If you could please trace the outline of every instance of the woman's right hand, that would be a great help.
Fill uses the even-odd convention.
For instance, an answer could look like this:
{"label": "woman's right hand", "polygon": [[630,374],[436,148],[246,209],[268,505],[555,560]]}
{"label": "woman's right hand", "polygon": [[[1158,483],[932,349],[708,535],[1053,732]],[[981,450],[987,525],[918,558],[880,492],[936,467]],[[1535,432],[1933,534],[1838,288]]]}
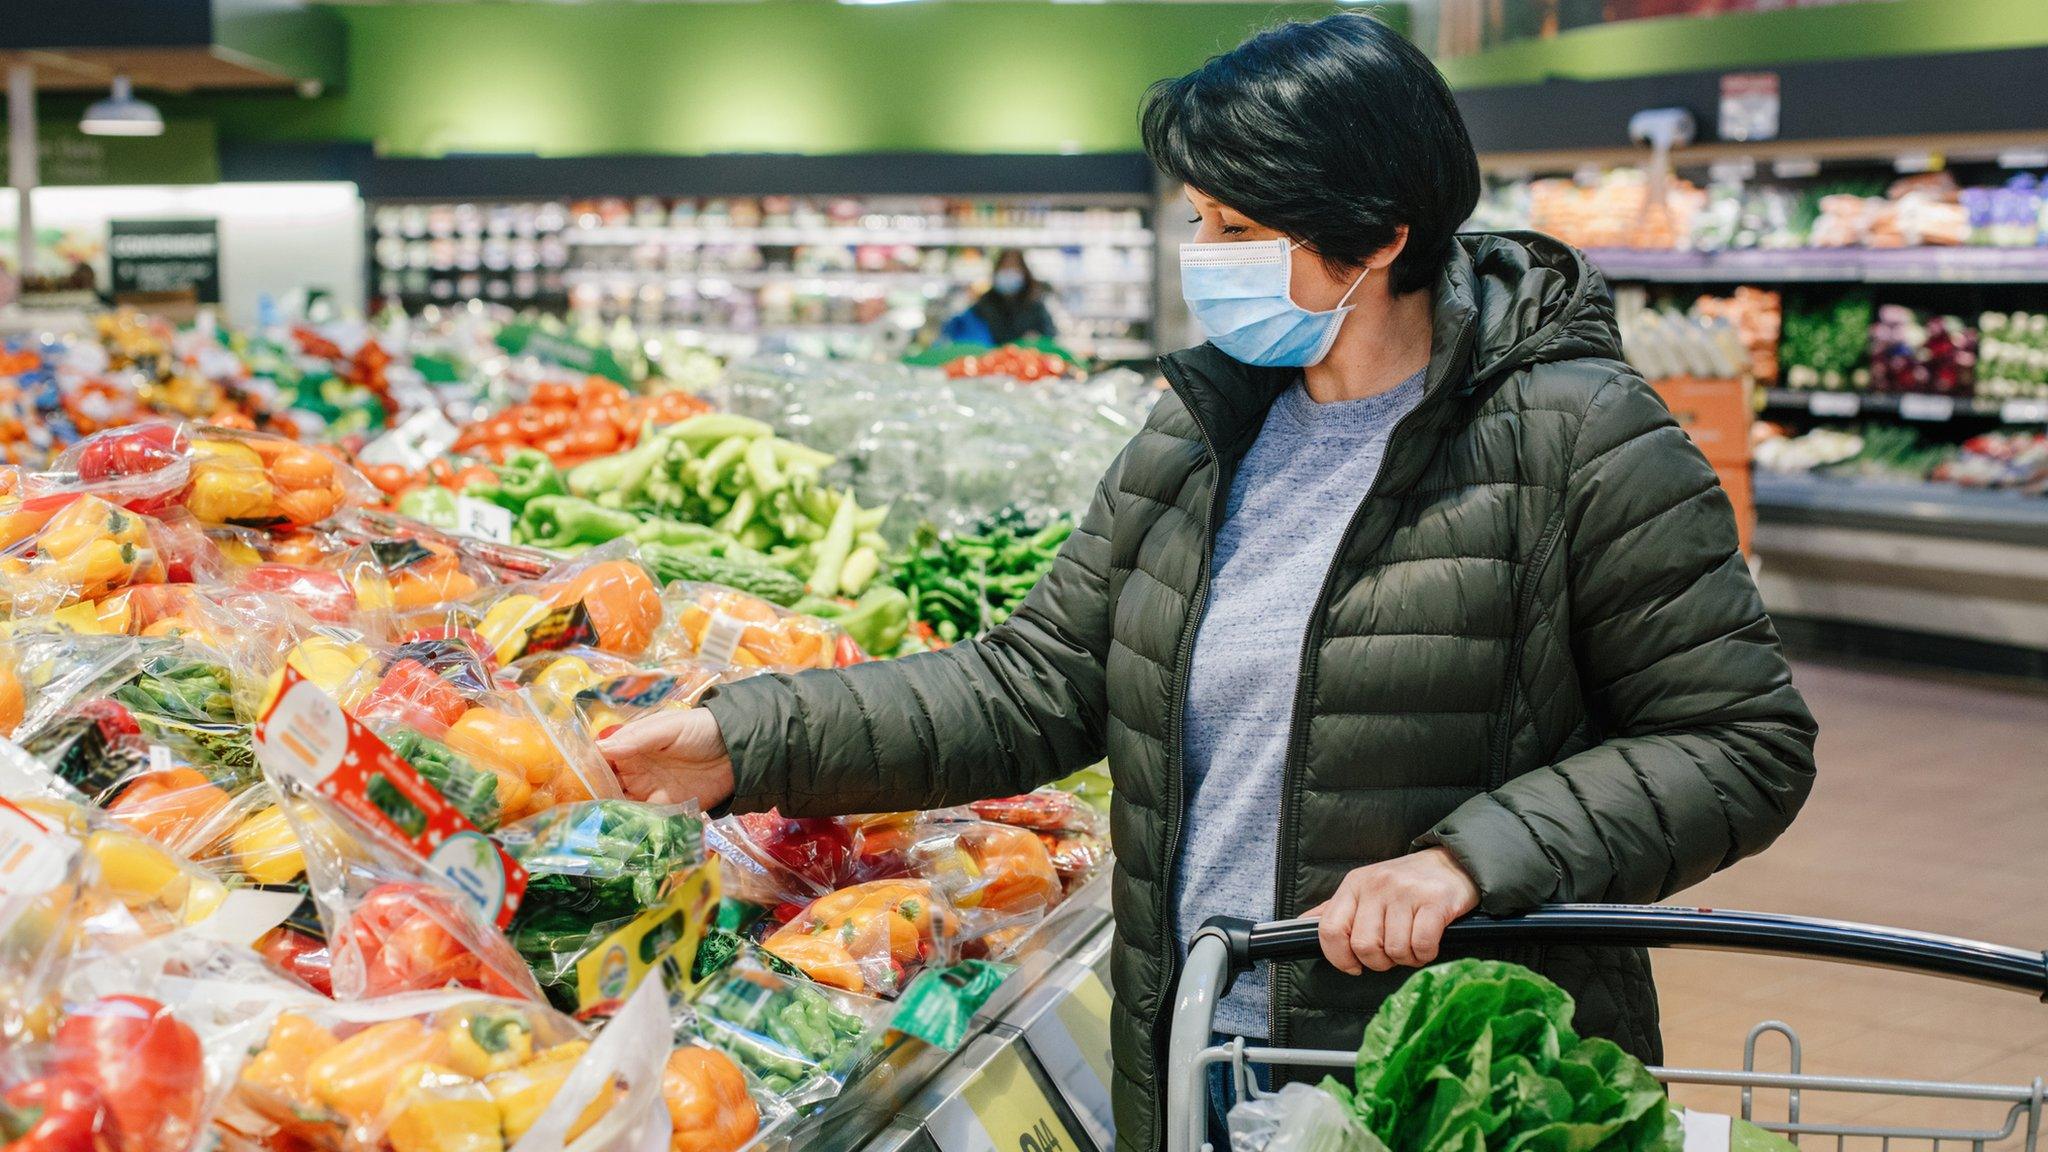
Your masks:
{"label": "woman's right hand", "polygon": [[616,771],[627,797],[662,804],[694,803],[705,812],[729,800],[735,786],[731,761],[715,719],[706,709],[692,709],[660,712],[629,722],[598,742],[598,748]]}

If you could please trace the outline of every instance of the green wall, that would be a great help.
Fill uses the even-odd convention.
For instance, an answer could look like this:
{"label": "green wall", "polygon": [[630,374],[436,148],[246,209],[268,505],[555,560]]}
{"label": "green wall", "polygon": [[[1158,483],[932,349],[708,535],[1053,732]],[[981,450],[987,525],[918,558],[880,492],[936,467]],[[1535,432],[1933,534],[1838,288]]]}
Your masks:
{"label": "green wall", "polygon": [[1454,87],[1474,87],[1531,83],[1551,77],[1597,80],[1662,73],[1762,67],[1804,61],[1987,50],[2048,45],[2048,0],[1871,0],[1865,3],[1713,17],[1639,20],[1573,30],[1550,40],[1520,42],[1439,63]]}
{"label": "green wall", "polygon": [[347,81],[342,91],[314,100],[275,95],[167,102],[215,116],[223,140],[372,140],[385,155],[434,156],[453,152],[701,154],[723,152],[855,153],[885,151],[1016,153],[1128,151],[1137,148],[1136,108],[1148,83],[1189,69],[1259,28],[1292,16],[1318,17],[1334,9],[1329,3],[1062,4],[1030,1],[854,7],[826,3],[580,4],[405,4],[336,8],[348,27]]}

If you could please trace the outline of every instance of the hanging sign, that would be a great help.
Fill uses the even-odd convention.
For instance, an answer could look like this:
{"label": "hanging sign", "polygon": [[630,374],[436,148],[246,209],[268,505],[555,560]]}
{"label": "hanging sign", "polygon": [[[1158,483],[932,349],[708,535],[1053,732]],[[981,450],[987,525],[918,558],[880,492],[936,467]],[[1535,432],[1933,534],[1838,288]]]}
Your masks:
{"label": "hanging sign", "polygon": [[219,243],[217,220],[205,219],[115,220],[109,221],[108,252],[114,298],[137,294],[158,295],[191,292],[199,304],[220,302]]}
{"label": "hanging sign", "polygon": [[1780,105],[1779,76],[1774,73],[1736,73],[1721,76],[1718,133],[1721,139],[1731,141],[1759,141],[1775,139],[1779,133]]}

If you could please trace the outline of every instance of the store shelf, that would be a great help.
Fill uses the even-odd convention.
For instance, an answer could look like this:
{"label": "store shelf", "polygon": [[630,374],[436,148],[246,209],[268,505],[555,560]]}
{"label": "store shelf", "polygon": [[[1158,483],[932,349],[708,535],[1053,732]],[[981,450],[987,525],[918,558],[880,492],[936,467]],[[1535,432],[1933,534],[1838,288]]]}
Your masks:
{"label": "store shelf", "polygon": [[[689,270],[576,268],[563,273],[566,283],[668,283],[676,281],[719,281],[739,287],[760,287],[773,284],[821,285],[828,289],[861,286],[952,287],[966,282],[952,275],[901,271],[883,272],[849,271],[805,272],[782,269],[756,270]],[[1040,277],[1046,284],[1082,286],[1105,285],[1142,285],[1152,283],[1149,275],[1112,277]]]}
{"label": "store shelf", "polygon": [[661,243],[683,246],[753,245],[770,247],[906,245],[924,247],[1145,247],[1155,242],[1151,230],[992,228],[879,229],[835,227],[813,228],[781,227],[747,228],[645,227],[570,228],[563,234],[570,244],[589,246]]}
{"label": "store shelf", "polygon": [[2041,547],[2048,539],[2048,498],[2012,491],[1972,489],[1931,483],[1882,482],[1758,473],[1753,484],[1759,517],[1763,522],[1866,529],[1914,535],[1942,536]]}
{"label": "store shelf", "polygon": [[1817,417],[1847,419],[1868,416],[1896,417],[1912,421],[1938,423],[1961,419],[1992,419],[2008,424],[2048,424],[2048,398],[2013,399],[1963,398],[1924,394],[1896,394],[1837,391],[1773,389],[1764,394],[1765,411],[1803,411]]}
{"label": "store shelf", "polygon": [[1741,250],[1716,253],[1623,249],[1591,249],[1586,253],[1610,280],[1685,283],[1857,283],[1886,284],[1945,283],[1976,284],[2048,284],[2048,248],[1931,247],[1903,249],[1823,249]]}

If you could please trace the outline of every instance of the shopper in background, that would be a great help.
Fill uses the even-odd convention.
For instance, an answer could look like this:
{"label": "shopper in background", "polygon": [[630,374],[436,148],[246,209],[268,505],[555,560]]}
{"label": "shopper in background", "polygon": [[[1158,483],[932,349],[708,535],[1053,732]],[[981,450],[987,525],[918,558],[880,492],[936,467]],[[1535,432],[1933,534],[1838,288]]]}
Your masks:
{"label": "shopper in background", "polygon": [[942,341],[977,344],[996,347],[1015,343],[1029,336],[1050,339],[1056,335],[1056,325],[1043,300],[1043,289],[1032,273],[1021,251],[1007,248],[999,253],[992,273],[991,286],[971,307],[949,319],[940,332]]}
{"label": "shopper in background", "polygon": [[[702,709],[631,724],[603,745],[631,794],[804,815],[927,808],[1036,787],[1107,755],[1114,777],[1114,1096],[1120,1149],[1158,1146],[1165,1019],[1178,957],[1206,916],[1320,916],[1324,958],[1241,979],[1219,1013],[1220,1025],[1285,1046],[1350,1047],[1402,967],[1435,960],[1446,924],[1475,909],[1510,915],[1550,901],[1657,901],[1766,846],[1788,825],[1811,788],[1814,730],[1738,548],[1732,510],[1709,465],[1622,356],[1607,288],[1577,251],[1539,234],[1457,234],[1480,192],[1475,154],[1449,90],[1420,50],[1370,17],[1348,14],[1272,30],[1151,93],[1142,122],[1151,158],[1186,185],[1199,232],[1181,252],[1183,292],[1212,342],[1162,361],[1174,389],[1112,467],[1057,564],[1008,623],[981,639],[926,656],[722,686]],[[1658,1059],[1657,1003],[1643,952],[1557,945],[1494,951],[1543,971],[1574,995],[1579,1029]]]}

